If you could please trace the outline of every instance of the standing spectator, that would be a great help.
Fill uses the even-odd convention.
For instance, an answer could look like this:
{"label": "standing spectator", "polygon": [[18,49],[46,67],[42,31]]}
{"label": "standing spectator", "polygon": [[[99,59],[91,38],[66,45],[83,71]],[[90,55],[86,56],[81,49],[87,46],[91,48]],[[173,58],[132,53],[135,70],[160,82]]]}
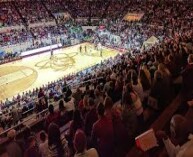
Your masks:
{"label": "standing spectator", "polygon": [[137,73],[133,73],[132,80],[132,87],[137,94],[139,95],[141,102],[143,102],[144,98],[143,88],[139,80],[138,79],[137,75],[135,74]]}
{"label": "standing spectator", "polygon": [[75,107],[77,107],[79,102],[80,102],[82,94],[82,92],[79,87],[76,89],[76,92],[72,94],[72,96],[74,99],[75,103]]}
{"label": "standing spectator", "polygon": [[89,137],[91,136],[91,132],[93,124],[98,120],[97,109],[96,111],[96,106],[93,99],[91,98],[89,98],[88,102],[90,109],[86,115],[85,120],[85,132],[88,138]]}
{"label": "standing spectator", "polygon": [[46,128],[48,128],[48,127],[51,123],[55,123],[58,124],[59,118],[59,114],[58,113],[54,111],[54,106],[53,105],[49,105],[48,111],[49,109],[49,114],[46,119]]}
{"label": "standing spectator", "polygon": [[62,126],[66,123],[68,119],[66,118],[68,118],[66,113],[66,109],[64,105],[64,101],[62,100],[60,100],[59,103],[59,122],[60,126]]}
{"label": "standing spectator", "polygon": [[158,71],[156,71],[154,75],[154,78],[151,91],[150,96],[156,99],[158,103],[158,107],[161,109],[163,109],[165,104],[166,104],[166,99],[165,92],[166,94],[164,81],[160,72]]}
{"label": "standing spectator", "polygon": [[128,84],[127,83],[126,88],[123,94],[123,102],[126,102],[131,105],[134,109],[137,116],[138,120],[140,124],[143,124],[144,119],[143,118],[143,107],[140,99],[136,92],[134,91],[131,85],[132,84]]}
{"label": "standing spectator", "polygon": [[41,155],[38,147],[36,141],[37,141],[34,136],[30,136],[27,141],[27,148],[25,152],[24,157],[41,157]]}
{"label": "standing spectator", "polygon": [[69,133],[68,137],[69,143],[72,147],[72,142],[74,138],[75,133],[77,129],[83,129],[84,127],[83,119],[82,118],[79,110],[75,110],[73,114],[73,119],[70,124]]}
{"label": "standing spectator", "polygon": [[174,144],[164,131],[158,131],[157,134],[157,138],[163,140],[165,147],[169,156],[170,157],[192,157],[193,155],[193,148],[192,150],[193,144],[193,138],[191,132],[192,134],[192,123],[191,123],[181,115],[174,115],[171,120],[170,127],[170,129],[173,140],[175,142]]}
{"label": "standing spectator", "polygon": [[40,135],[40,142],[39,149],[42,157],[48,157],[48,141],[46,133],[43,131],[41,131],[39,137]]}
{"label": "standing spectator", "polygon": [[16,136],[16,131],[14,130],[10,130],[7,135],[8,138],[10,143],[8,145],[6,149],[7,149],[8,156],[11,157],[23,157],[23,151],[20,144],[18,142],[15,138]]}
{"label": "standing spectator", "polygon": [[144,98],[148,97],[150,92],[151,86],[151,76],[148,70],[146,69],[141,69],[139,75],[139,79],[142,85],[144,94]]}
{"label": "standing spectator", "polygon": [[74,148],[76,152],[74,156],[75,157],[99,157],[99,156],[95,148],[92,148],[88,150],[86,148],[87,142],[85,133],[81,130],[77,130],[75,134],[74,141],[73,140],[74,146]]}
{"label": "standing spectator", "polygon": [[182,73],[183,81],[183,87],[184,91],[186,94],[190,94],[193,90],[193,82],[192,84],[193,76],[193,54],[189,54],[188,59],[188,64]]}
{"label": "standing spectator", "polygon": [[105,110],[104,105],[100,103],[98,106],[97,110],[98,114],[99,120],[93,125],[91,139],[93,144],[98,151],[100,156],[103,157],[111,157],[113,156],[114,140],[114,134],[112,120],[111,120],[104,115]]}
{"label": "standing spectator", "polygon": [[48,131],[48,143],[49,155],[47,156],[52,157],[68,157],[69,152],[68,148],[68,144],[65,138],[61,138],[60,131],[58,125],[57,125],[53,123],[52,122],[49,126]]}

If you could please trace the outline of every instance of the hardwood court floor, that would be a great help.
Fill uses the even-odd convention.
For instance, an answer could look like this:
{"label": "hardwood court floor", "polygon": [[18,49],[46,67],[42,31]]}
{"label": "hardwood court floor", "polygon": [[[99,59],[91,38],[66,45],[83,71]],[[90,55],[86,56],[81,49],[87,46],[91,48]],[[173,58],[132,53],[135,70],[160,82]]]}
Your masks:
{"label": "hardwood court floor", "polygon": [[[80,45],[77,45],[61,49],[55,50],[52,58],[50,60],[50,52],[22,59],[22,60],[9,63],[0,66],[0,100],[4,100],[7,98],[11,98],[19,93],[21,93],[43,85],[49,82],[57,80],[61,78],[66,75],[70,74],[75,73],[96,64],[100,63],[101,61],[117,55],[118,51],[103,47],[103,57],[100,57],[100,52],[94,49],[93,45],[89,43],[81,43],[82,49],[82,53],[79,52]],[[85,53],[85,45],[87,48],[87,53]]]}

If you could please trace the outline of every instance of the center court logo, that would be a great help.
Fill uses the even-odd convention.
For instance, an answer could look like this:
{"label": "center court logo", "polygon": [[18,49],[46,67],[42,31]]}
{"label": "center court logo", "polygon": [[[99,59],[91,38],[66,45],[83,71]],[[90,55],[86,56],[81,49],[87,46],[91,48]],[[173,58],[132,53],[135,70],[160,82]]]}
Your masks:
{"label": "center court logo", "polygon": [[43,60],[35,64],[35,66],[40,68],[41,69],[53,69],[57,71],[60,70],[65,70],[73,66],[74,66],[75,62],[75,61],[74,57],[78,54],[75,52],[71,52],[73,53],[66,53],[54,54],[53,57]]}

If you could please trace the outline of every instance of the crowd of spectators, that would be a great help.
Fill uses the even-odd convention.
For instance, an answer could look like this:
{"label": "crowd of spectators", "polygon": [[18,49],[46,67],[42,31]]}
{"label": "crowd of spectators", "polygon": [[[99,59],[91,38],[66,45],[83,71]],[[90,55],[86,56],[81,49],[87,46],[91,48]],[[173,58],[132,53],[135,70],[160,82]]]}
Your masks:
{"label": "crowd of spectators", "polygon": [[1,2],[0,18],[0,28],[5,27],[20,25],[22,24],[22,21],[18,13],[14,8],[14,7],[11,2]]}
{"label": "crowd of spectators", "polygon": [[53,0],[55,1],[50,0],[48,2],[47,0],[45,4],[49,11],[50,10],[53,14],[56,13],[63,13],[67,12],[66,7],[63,3],[65,1],[59,0]]}
{"label": "crowd of spectators", "polygon": [[32,40],[32,36],[30,32],[29,33],[26,29],[22,29],[16,30],[17,29],[13,29],[11,30],[6,32],[6,33],[4,32],[0,33],[0,45],[3,46],[10,46],[12,45],[26,43],[24,42],[30,41]]}
{"label": "crowd of spectators", "polygon": [[17,7],[20,12],[26,23],[30,24],[33,23],[42,22],[46,22],[53,21],[53,18],[42,4],[41,1],[18,1],[16,4]]}
{"label": "crowd of spectators", "polygon": [[[8,149],[13,151],[7,151],[10,155],[16,151],[23,154],[33,154],[34,157],[43,155],[48,156],[77,156],[83,153],[99,156],[125,156],[129,147],[134,142],[134,137],[142,131],[145,124],[143,113],[146,107],[144,105],[148,96],[152,96],[158,100],[158,106],[160,110],[164,109],[168,103],[173,89],[171,84],[172,78],[176,76],[174,72],[170,69],[172,64],[176,62],[166,62],[171,54],[166,54],[169,51],[159,50],[163,45],[159,47],[154,47],[151,54],[146,52],[142,54],[138,55],[134,58],[130,58],[130,54],[119,55],[113,60],[109,60],[102,64],[100,69],[96,68],[93,69],[94,73],[87,74],[87,78],[103,77],[99,80],[90,82],[84,89],[77,88],[73,93],[65,88],[65,94],[60,96],[59,107],[57,111],[56,111],[51,103],[48,108],[49,113],[45,121],[45,130],[48,135],[46,136],[44,132],[40,132],[40,142],[37,137],[30,133],[27,139],[23,139],[22,142],[26,144],[24,148],[17,142],[13,142],[15,139],[11,138],[13,141],[8,145]],[[169,48],[172,52],[175,61],[179,64],[179,68],[175,65],[178,75],[182,67],[186,66],[187,55],[189,56],[188,61],[189,66],[191,66],[193,62],[193,55],[182,48],[181,51],[175,52]],[[64,136],[60,135],[59,126],[61,127],[69,121],[69,130]],[[38,98],[45,97],[46,93],[47,93],[46,88],[41,88],[38,92]],[[166,135],[162,132],[158,132],[158,137],[167,139]],[[49,97],[58,98],[59,93],[53,94],[49,93]],[[121,99],[121,104],[115,105],[114,103]],[[11,146],[16,149],[9,149]],[[186,131],[190,134],[190,129]],[[185,54],[186,58],[182,58]],[[111,65],[110,69],[107,65]],[[167,47],[166,43],[163,44]],[[10,138],[9,132],[8,137]]]}

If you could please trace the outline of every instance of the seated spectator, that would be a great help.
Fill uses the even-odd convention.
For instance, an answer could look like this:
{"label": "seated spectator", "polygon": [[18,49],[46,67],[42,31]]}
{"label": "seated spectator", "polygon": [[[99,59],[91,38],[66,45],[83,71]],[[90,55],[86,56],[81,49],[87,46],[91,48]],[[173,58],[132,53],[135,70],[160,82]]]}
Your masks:
{"label": "seated spectator", "polygon": [[68,143],[67,143],[66,139],[61,137],[60,132],[58,125],[57,125],[53,123],[52,122],[49,126],[48,131],[48,147],[49,151],[48,153],[49,155],[47,156],[52,157],[68,157],[69,153],[68,147]]}
{"label": "seated spectator", "polygon": [[7,152],[9,157],[23,157],[23,151],[20,143],[15,139],[16,137],[16,131],[14,130],[10,130],[7,135],[8,138],[10,143],[9,143],[7,147],[6,146]]}
{"label": "seated spectator", "polygon": [[75,157],[99,157],[99,156],[95,148],[92,148],[88,150],[87,150],[86,146],[87,148],[87,141],[85,133],[81,130],[77,130],[75,134],[74,141],[73,139],[74,147],[74,148],[76,152],[74,156]]}
{"label": "seated spectator", "polygon": [[[167,136],[167,134],[163,131],[159,131],[157,132],[157,136],[158,138],[163,140],[165,147],[169,156],[170,157],[192,157],[193,155],[193,148],[192,150],[193,144],[193,138],[191,133],[193,132],[192,127],[192,123],[191,123],[181,115],[174,115],[172,118],[170,123],[171,139]],[[172,140],[172,137],[173,138],[175,139]]]}
{"label": "seated spectator", "polygon": [[40,150],[41,157],[48,157],[48,150],[49,152],[48,147],[48,143],[47,134],[43,131],[41,131],[39,136],[40,138],[39,150]]}
{"label": "seated spectator", "polygon": [[100,156],[101,157],[107,157],[113,156],[114,140],[114,136],[113,125],[112,120],[111,120],[104,115],[105,109],[103,104],[99,104],[97,110],[98,115],[99,119],[97,122],[95,122],[92,129],[91,140],[94,146],[97,150]]}

